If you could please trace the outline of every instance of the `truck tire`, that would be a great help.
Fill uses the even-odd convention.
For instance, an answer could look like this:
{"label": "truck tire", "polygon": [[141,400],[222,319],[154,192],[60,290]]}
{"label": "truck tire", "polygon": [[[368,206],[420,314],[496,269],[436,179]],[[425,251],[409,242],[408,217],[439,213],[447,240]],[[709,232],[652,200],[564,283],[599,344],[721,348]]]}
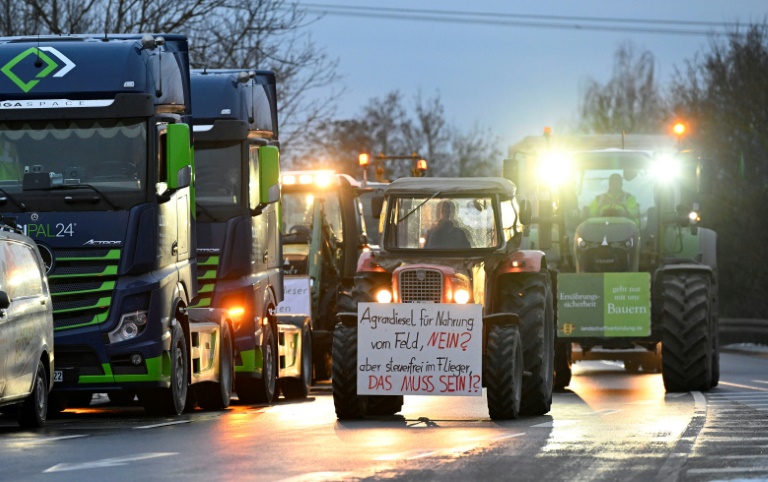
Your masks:
{"label": "truck tire", "polygon": [[249,404],[254,403],[271,403],[276,396],[277,378],[276,340],[273,328],[271,322],[263,326],[265,343],[262,350],[262,375],[260,379],[252,378],[245,379],[238,383],[237,389],[238,397],[241,402]]}
{"label": "truck tire", "polygon": [[564,391],[565,389],[570,383],[572,375],[572,360],[571,356],[572,350],[572,343],[564,341],[557,341],[555,347],[555,373],[554,377],[553,390],[560,391]]}
{"label": "truck tire", "polygon": [[519,329],[515,326],[491,326],[488,331],[486,356],[483,365],[483,376],[487,390],[487,401],[490,418],[496,420],[504,420],[515,419],[520,415],[521,403],[523,371],[523,359]]}
{"label": "truck tire", "polygon": [[712,357],[710,287],[708,276],[697,273],[678,273],[664,276],[662,282],[662,373],[665,389],[669,392],[684,392],[696,390],[708,390],[712,385]]}
{"label": "truck tire", "polygon": [[543,415],[550,411],[552,398],[554,379],[554,349],[555,335],[554,314],[551,285],[549,275],[541,273],[527,273],[507,277],[500,289],[501,305],[499,311],[517,313],[520,319],[520,331],[523,353],[523,370],[531,374],[523,378],[522,395],[520,413],[524,415]]}
{"label": "truck tire", "polygon": [[333,340],[333,359],[332,388],[335,411],[338,419],[342,420],[363,418],[366,414],[368,397],[357,394],[357,329],[353,327],[347,327],[341,324],[337,324],[334,331]]}
{"label": "truck tire", "polygon": [[197,390],[198,400],[199,406],[205,410],[222,410],[228,407],[231,402],[234,380],[233,357],[233,343],[228,322],[224,322],[221,326],[220,335],[219,368],[219,378],[218,383],[207,383],[202,387]]}
{"label": "truck tire", "polygon": [[309,321],[306,321],[302,329],[301,342],[301,359],[300,374],[298,378],[283,378],[280,382],[282,392],[285,398],[290,400],[303,399],[308,396],[312,380],[313,367],[312,360],[312,336]]}
{"label": "truck tire", "polygon": [[141,398],[146,414],[153,415],[171,416],[183,413],[187,403],[189,371],[189,355],[185,335],[180,323],[177,319],[172,328],[172,335],[170,353],[170,387],[163,389],[153,389],[142,394]]}
{"label": "truck tire", "polygon": [[39,360],[31,392],[21,405],[18,411],[18,422],[21,427],[30,428],[39,428],[45,425],[48,408],[48,377],[42,360]]}

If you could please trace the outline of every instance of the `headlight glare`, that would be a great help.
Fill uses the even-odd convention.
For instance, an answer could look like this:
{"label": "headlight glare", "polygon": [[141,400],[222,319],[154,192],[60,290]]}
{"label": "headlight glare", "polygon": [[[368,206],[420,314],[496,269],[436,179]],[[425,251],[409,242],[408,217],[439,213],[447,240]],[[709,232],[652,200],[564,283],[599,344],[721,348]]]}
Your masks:
{"label": "headlight glare", "polygon": [[379,291],[378,291],[376,295],[376,298],[377,302],[382,303],[390,303],[392,300],[392,294],[389,290],[383,289]]}

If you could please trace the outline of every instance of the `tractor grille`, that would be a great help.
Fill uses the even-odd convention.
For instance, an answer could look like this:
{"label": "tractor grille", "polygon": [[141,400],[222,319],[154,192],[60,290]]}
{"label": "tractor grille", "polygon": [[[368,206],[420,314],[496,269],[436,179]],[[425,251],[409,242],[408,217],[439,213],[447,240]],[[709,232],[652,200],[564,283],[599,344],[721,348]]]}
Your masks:
{"label": "tractor grille", "polygon": [[401,302],[426,302],[441,303],[443,287],[441,272],[435,270],[415,269],[401,271],[399,275],[399,289]]}
{"label": "tractor grille", "polygon": [[630,270],[631,264],[630,253],[628,250],[609,247],[599,247],[584,251],[585,271],[590,272],[625,272]]}
{"label": "tractor grille", "polygon": [[[60,330],[102,323],[108,319],[112,296],[116,282],[121,250],[117,249],[72,248],[54,251],[55,263],[53,269],[48,278],[53,304],[54,326],[56,330]],[[59,351],[57,347],[56,351],[58,361]]]}

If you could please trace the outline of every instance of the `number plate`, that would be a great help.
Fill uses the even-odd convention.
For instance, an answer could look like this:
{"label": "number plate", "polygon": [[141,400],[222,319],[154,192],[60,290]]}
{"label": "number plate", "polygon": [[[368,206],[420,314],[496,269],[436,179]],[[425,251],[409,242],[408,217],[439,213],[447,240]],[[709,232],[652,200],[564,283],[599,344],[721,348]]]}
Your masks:
{"label": "number plate", "polygon": [[61,382],[64,380],[63,371],[59,370],[55,370],[53,380],[54,378],[54,382]]}

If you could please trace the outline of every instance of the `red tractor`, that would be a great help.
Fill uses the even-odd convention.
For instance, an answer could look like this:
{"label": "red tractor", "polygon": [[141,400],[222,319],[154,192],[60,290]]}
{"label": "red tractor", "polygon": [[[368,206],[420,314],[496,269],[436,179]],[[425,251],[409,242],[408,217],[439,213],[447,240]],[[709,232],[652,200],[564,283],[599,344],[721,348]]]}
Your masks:
{"label": "red tractor", "polygon": [[[482,386],[486,388],[489,412],[492,419],[515,419],[519,414],[540,415],[550,411],[553,390],[555,325],[553,305],[552,274],[542,251],[519,249],[525,225],[530,222],[530,203],[517,203],[515,184],[503,178],[401,178],[388,185],[373,212],[381,213],[379,249],[363,253],[358,262],[354,286],[351,292],[339,299],[341,313],[333,337],[333,394],[336,413],[339,419],[353,419],[371,415],[390,415],[402,410],[403,394],[381,395],[361,394],[358,388],[358,303],[388,303],[413,309],[414,304],[441,304],[448,307],[458,304],[478,304],[482,310]],[[359,350],[363,358],[368,347],[361,344]]]}

